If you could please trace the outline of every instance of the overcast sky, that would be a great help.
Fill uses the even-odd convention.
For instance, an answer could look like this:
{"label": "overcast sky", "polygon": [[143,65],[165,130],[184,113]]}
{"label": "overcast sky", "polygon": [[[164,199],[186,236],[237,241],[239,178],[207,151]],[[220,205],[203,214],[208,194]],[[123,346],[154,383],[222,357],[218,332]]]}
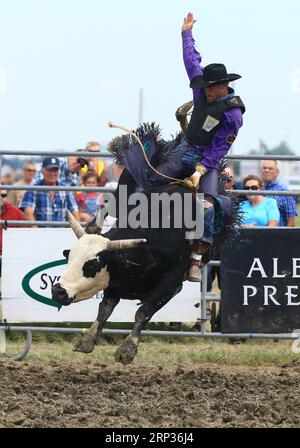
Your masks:
{"label": "overcast sky", "polygon": [[0,149],[72,149],[81,147],[89,140],[98,140],[105,145],[117,132],[106,127],[109,120],[132,128],[136,127],[138,119],[138,96],[140,87],[144,89],[144,120],[159,121],[166,137],[178,130],[174,115],[177,106],[192,98],[182,61],[180,32],[183,18],[188,11],[193,11],[197,19],[194,35],[205,65],[215,62],[225,62],[229,71],[242,74],[244,78],[236,83],[236,91],[243,99],[247,107],[244,126],[235,145],[235,153],[243,153],[258,146],[260,138],[272,147],[284,139],[300,155],[299,129],[300,125],[300,0],[233,0],[229,1],[171,0],[0,0]]}

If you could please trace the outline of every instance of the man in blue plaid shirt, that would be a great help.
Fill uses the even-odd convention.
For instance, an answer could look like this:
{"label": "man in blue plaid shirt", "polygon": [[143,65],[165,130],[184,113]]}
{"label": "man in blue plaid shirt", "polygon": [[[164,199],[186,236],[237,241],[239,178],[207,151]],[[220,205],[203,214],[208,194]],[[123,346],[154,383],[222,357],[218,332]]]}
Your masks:
{"label": "man in blue plaid shirt", "polygon": [[[49,222],[66,221],[66,210],[68,209],[74,216],[79,221],[79,213],[77,204],[73,192],[57,191],[27,191],[24,196],[19,208],[23,209],[26,219],[30,221],[47,221]],[[63,183],[58,181],[59,174],[60,162],[57,157],[47,157],[43,160],[42,169],[43,179],[36,181],[35,185],[55,186],[66,185]]]}
{"label": "man in blue plaid shirt", "polygon": [[[79,155],[78,157],[72,156],[65,158],[59,158],[59,181],[68,186],[80,186],[80,181],[81,171],[83,167],[90,165],[87,159]],[[40,170],[36,175],[34,179],[34,184],[38,185],[38,183],[44,178],[43,174]],[[78,150],[79,152],[83,150]]]}
{"label": "man in blue plaid shirt", "polygon": [[[280,227],[295,227],[295,217],[298,216],[297,211],[297,206],[294,197],[288,196],[269,196],[277,201],[278,208],[280,213]],[[282,184],[278,183],[279,169],[278,162],[275,160],[266,160],[262,162],[261,174],[262,178],[265,183],[265,190],[280,191],[287,191],[287,187]]]}

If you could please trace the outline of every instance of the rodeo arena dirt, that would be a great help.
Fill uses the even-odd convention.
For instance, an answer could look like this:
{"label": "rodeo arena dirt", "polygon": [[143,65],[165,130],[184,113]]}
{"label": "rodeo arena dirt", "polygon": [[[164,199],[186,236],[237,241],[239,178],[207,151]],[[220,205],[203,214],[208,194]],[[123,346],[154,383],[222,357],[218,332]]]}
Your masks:
{"label": "rodeo arena dirt", "polygon": [[[261,154],[237,155],[231,150],[242,125],[246,106],[229,84],[240,79],[241,75],[229,73],[223,64],[210,64],[203,69],[192,33],[196,21],[192,13],[188,13],[182,26],[183,54],[193,98],[176,109],[175,136],[164,141],[159,124],[140,120],[136,131],[109,122],[109,132],[115,132],[104,150],[97,141],[89,141],[83,149],[70,151],[0,150],[1,188],[0,196],[1,286],[0,315],[0,428],[84,428],[141,430],[162,428],[170,436],[166,441],[199,446],[200,438],[195,439],[198,428],[300,428],[300,259],[299,255],[300,221],[297,215],[299,191],[287,189],[279,183],[280,161],[297,166],[300,157],[295,155]],[[235,169],[240,160],[257,161],[258,172],[237,179]],[[187,439],[170,439],[172,429],[179,429]],[[107,432],[106,442],[129,442],[112,436]]]}
{"label": "rodeo arena dirt", "polygon": [[88,364],[75,362],[70,363],[53,361],[43,362],[26,361],[20,365],[7,360],[0,360],[1,384],[1,404],[0,427],[16,427],[39,428],[55,427],[144,428],[267,427],[299,427],[299,408],[296,397],[299,392],[300,363],[293,363],[279,368],[266,365],[258,367],[227,366],[223,363],[216,364],[206,363],[163,367],[159,365],[146,365],[139,362],[130,367],[120,368],[116,366],[92,361]]}

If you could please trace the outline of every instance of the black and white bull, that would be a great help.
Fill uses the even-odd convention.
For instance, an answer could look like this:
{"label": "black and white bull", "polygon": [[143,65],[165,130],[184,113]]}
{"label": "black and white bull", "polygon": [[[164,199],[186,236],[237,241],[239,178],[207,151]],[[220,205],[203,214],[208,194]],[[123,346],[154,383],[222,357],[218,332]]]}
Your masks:
{"label": "black and white bull", "polygon": [[[140,334],[153,315],[172,299],[181,290],[185,274],[188,268],[191,251],[191,243],[186,236],[187,230],[184,225],[177,228],[172,218],[170,222],[170,228],[140,228],[133,230],[129,228],[114,228],[104,235],[88,235],[69,212],[68,216],[71,227],[79,239],[76,245],[69,251],[65,251],[64,255],[68,257],[67,269],[61,278],[59,283],[52,288],[52,296],[55,301],[63,305],[68,305],[89,299],[99,291],[104,291],[104,296],[99,308],[97,319],[75,347],[75,351],[86,353],[91,353],[94,348],[106,322],[121,299],[140,300],[141,305],[136,314],[134,326],[131,333],[117,350],[116,355],[116,361],[125,364],[131,363],[136,355]],[[193,194],[181,186],[168,185],[160,190],[170,193]]]}

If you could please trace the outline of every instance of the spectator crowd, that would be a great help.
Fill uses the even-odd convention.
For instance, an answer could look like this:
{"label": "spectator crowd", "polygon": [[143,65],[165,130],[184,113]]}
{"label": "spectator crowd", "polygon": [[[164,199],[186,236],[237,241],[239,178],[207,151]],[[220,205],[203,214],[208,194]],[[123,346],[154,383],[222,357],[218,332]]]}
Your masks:
{"label": "spectator crowd", "polygon": [[[22,178],[16,181],[13,185],[19,188],[32,185],[41,186],[74,186],[79,188],[77,192],[53,191],[25,191],[20,189],[8,192],[6,202],[21,211],[26,220],[33,221],[62,221],[66,219],[66,209],[70,211],[78,221],[87,222],[95,215],[102,202],[102,194],[94,192],[89,193],[80,191],[80,186],[89,187],[111,187],[116,186],[123,169],[121,165],[113,163],[108,164],[101,160],[101,148],[99,143],[95,141],[90,141],[83,150],[78,150],[78,156],[72,156],[65,158],[59,158],[52,156],[44,158],[41,169],[38,170],[35,161],[27,160],[24,164]],[[278,161],[266,160],[262,162],[260,173],[248,175],[240,185],[235,184],[235,176],[232,166],[227,166],[225,173],[227,180],[226,188],[230,190],[236,188],[249,190],[249,194],[242,198],[240,207],[243,213],[242,226],[249,226],[294,227],[297,214],[296,199],[291,196],[274,196],[266,197],[252,192],[262,190],[284,191],[288,188],[279,181],[280,171]],[[97,153],[97,156],[85,157],[81,155],[81,151]],[[2,184],[7,180],[2,179]]]}
{"label": "spectator crowd", "polygon": [[246,200],[241,203],[241,209],[243,213],[243,220],[242,224],[246,226],[271,227],[296,227],[297,207],[295,197],[289,196],[274,195],[267,197],[257,194],[256,196],[250,193],[254,191],[258,192],[262,190],[269,191],[276,191],[280,192],[287,191],[287,187],[279,181],[280,175],[279,163],[275,160],[264,160],[261,165],[260,176],[252,175],[247,176],[243,182],[243,189],[249,191],[250,194],[246,196]]}
{"label": "spectator crowd", "polygon": [[[43,221],[54,222],[66,220],[66,210],[69,210],[77,220],[85,222],[89,221],[97,211],[102,202],[102,194],[97,192],[84,192],[80,191],[80,186],[93,188],[107,186],[112,187],[116,186],[123,167],[114,163],[108,164],[101,160],[101,148],[99,142],[88,142],[84,150],[78,150],[78,156],[72,156],[65,158],[60,158],[53,156],[45,157],[42,162],[41,169],[38,170],[35,162],[31,160],[27,160],[24,164],[22,178],[12,184],[19,189],[8,192],[7,202],[21,211],[26,220],[31,221]],[[51,191],[48,187],[47,191],[25,191],[18,188],[25,186],[47,186],[45,187],[69,186],[78,187],[78,191],[74,192],[58,191]],[[80,152],[90,152],[98,152],[97,156],[89,157],[83,157]]]}
{"label": "spectator crowd", "polygon": [[[250,191],[245,197],[241,196],[239,205],[241,212],[241,227],[296,227],[297,205],[296,199],[292,196],[273,196],[267,197],[259,194],[259,191],[288,191],[287,187],[279,181],[280,173],[279,163],[275,160],[264,160],[261,165],[260,173],[248,175],[241,183],[235,182],[235,174],[232,166],[228,166],[224,172],[227,182],[225,186],[226,190],[234,190],[234,189]],[[221,289],[220,268],[208,265],[208,280],[207,291],[211,291],[215,277],[217,276],[219,289]],[[215,258],[216,262],[220,260],[220,252]]]}
{"label": "spectator crowd", "polygon": [[[79,187],[116,187],[123,167],[114,163],[106,163],[101,160],[101,148],[99,142],[88,142],[84,150],[78,150],[78,156],[72,156],[65,158],[60,158],[53,156],[45,157],[42,161],[41,169],[39,171],[36,163],[32,160],[26,160],[23,167],[22,178],[14,183],[5,178],[1,178],[2,185],[10,183],[19,189],[8,192],[1,189],[0,200],[0,221],[34,221],[57,222],[66,220],[66,210],[70,211],[79,222],[88,222],[97,212],[102,203],[102,194],[98,192],[81,192]],[[29,191],[21,190],[22,186],[32,186],[52,187],[63,186],[71,186],[78,187],[78,191],[74,192],[59,191],[48,189],[44,191]],[[83,157],[80,152],[97,152],[97,156],[89,157]],[[0,226],[0,257],[2,254],[2,237],[3,227]]]}

